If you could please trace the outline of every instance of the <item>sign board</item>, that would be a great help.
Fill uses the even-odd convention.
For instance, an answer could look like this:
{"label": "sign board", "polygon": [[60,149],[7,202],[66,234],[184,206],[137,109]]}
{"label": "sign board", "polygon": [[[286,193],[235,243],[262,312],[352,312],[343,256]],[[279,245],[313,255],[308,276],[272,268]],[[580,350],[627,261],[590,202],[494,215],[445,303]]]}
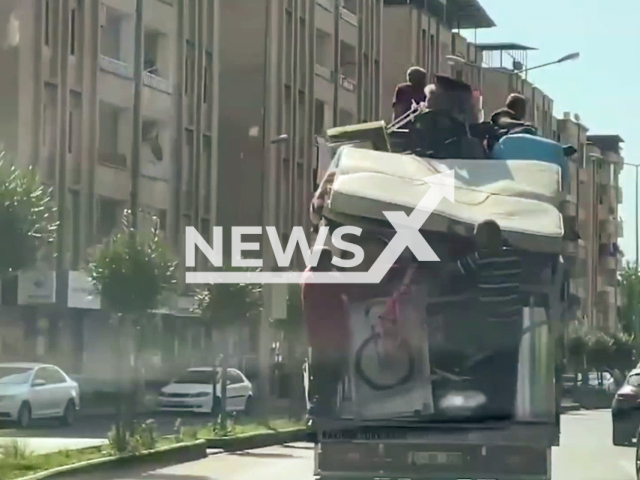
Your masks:
{"label": "sign board", "polygon": [[51,304],[55,303],[56,279],[54,271],[46,271],[28,270],[18,272],[18,283],[17,304],[23,305]]}
{"label": "sign board", "polygon": [[94,309],[101,309],[101,302],[100,295],[96,291],[89,278],[84,272],[78,271],[69,271],[68,294],[68,299],[67,303],[69,308]]}

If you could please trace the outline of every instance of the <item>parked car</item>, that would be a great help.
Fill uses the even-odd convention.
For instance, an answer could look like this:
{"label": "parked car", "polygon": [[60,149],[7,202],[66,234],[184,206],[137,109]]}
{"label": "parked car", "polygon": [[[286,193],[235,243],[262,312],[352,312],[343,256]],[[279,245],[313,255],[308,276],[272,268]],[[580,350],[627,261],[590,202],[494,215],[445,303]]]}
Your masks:
{"label": "parked car", "polygon": [[[208,367],[190,368],[182,375],[161,389],[158,399],[160,411],[188,411],[203,413],[220,410],[221,404],[220,394],[221,390],[220,369],[216,372],[217,381],[215,401],[213,398],[212,385],[212,368]],[[251,382],[238,370],[231,368],[227,370],[227,412],[244,412],[249,413],[252,407],[253,392]]]}
{"label": "parked car", "polygon": [[616,393],[611,407],[613,431],[613,444],[619,446],[628,446],[635,440],[640,424],[640,369],[635,369],[630,372],[621,388]]}
{"label": "parked car", "polygon": [[21,428],[25,428],[30,425],[32,419],[59,418],[62,425],[71,425],[79,408],[80,394],[78,384],[72,380],[57,366],[35,363],[5,363],[0,365],[0,420],[16,421]]}

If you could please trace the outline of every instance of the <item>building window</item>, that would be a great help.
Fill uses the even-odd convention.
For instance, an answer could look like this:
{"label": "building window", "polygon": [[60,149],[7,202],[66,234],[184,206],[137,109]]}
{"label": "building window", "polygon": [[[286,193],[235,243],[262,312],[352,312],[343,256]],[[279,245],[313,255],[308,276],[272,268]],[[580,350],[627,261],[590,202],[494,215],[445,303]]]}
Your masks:
{"label": "building window", "polygon": [[70,15],[70,55],[75,55],[76,45],[76,8],[72,8]]}
{"label": "building window", "polygon": [[110,236],[117,227],[119,222],[119,217],[121,210],[121,202],[117,200],[105,197],[101,197],[98,201],[98,211],[97,232],[100,238],[105,238]]}
{"label": "building window", "polygon": [[73,112],[69,110],[68,121],[68,153],[72,153],[73,151]]}
{"label": "building window", "polygon": [[314,104],[314,134],[320,136],[324,135],[325,111],[325,103],[320,100],[316,98]]}
{"label": "building window", "polygon": [[207,92],[208,94],[208,67],[206,66],[204,67],[203,82],[203,103],[207,104],[208,97]]}
{"label": "building window", "polygon": [[45,0],[44,10],[44,44],[48,46],[50,45],[50,0]]}
{"label": "building window", "polygon": [[47,107],[46,103],[43,104],[42,125],[42,145],[46,147],[47,141],[47,113],[48,115]]}
{"label": "building window", "polygon": [[188,95],[189,89],[189,81],[190,77],[189,75],[190,65],[190,61],[188,56],[185,56],[185,60],[184,85],[184,93]]}

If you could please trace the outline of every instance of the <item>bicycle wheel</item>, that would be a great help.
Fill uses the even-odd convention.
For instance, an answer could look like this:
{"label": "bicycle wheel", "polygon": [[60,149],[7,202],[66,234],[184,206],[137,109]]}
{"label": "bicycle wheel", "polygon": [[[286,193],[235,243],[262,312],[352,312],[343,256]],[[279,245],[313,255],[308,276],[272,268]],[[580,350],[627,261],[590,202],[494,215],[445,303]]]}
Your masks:
{"label": "bicycle wheel", "polygon": [[[384,391],[399,387],[409,382],[412,378],[415,372],[415,357],[410,344],[405,339],[401,340],[397,350],[406,353],[406,370],[402,373],[398,375],[392,375],[397,379],[393,380],[378,378],[372,378],[375,376],[366,372],[363,363],[363,358],[365,355],[365,350],[373,346],[375,349],[375,343],[381,340],[381,335],[378,333],[374,333],[366,338],[356,351],[355,356],[355,373],[371,389],[377,391]],[[378,376],[383,378],[383,375]]]}

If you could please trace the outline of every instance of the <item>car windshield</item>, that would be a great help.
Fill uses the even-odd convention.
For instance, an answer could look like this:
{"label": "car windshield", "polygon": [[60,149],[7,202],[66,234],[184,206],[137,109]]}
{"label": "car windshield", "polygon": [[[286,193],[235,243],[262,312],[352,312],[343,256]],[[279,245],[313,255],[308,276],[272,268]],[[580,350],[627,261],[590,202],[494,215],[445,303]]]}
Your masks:
{"label": "car windshield", "polygon": [[631,386],[637,387],[640,386],[640,373],[636,373],[629,376],[627,380],[627,384]]}
{"label": "car windshield", "polygon": [[0,384],[23,384],[28,383],[32,374],[33,370],[32,368],[20,367],[0,367]]}
{"label": "car windshield", "polygon": [[[212,376],[212,372],[205,370],[189,370],[179,377],[172,382],[175,384],[211,384]],[[216,373],[216,378],[218,377],[218,373]]]}

